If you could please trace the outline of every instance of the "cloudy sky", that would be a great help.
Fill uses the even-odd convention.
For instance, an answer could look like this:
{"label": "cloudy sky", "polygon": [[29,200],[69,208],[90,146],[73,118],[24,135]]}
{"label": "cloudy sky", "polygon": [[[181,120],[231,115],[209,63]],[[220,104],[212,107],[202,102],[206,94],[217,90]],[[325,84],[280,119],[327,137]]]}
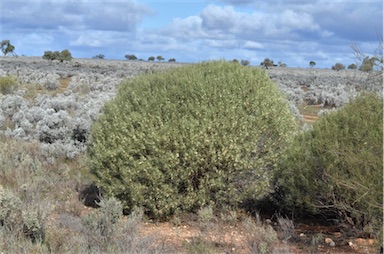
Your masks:
{"label": "cloudy sky", "polygon": [[106,59],[124,59],[125,54],[133,54],[142,59],[147,60],[149,56],[162,56],[167,60],[174,57],[178,62],[195,62],[213,59],[245,59],[250,61],[252,65],[258,65],[266,58],[270,58],[276,63],[280,61],[291,67],[309,67],[309,61],[315,61],[318,68],[329,68],[338,62],[348,65],[356,61],[349,45],[353,43],[358,44],[362,51],[368,54],[374,53],[383,37],[383,0],[214,0],[180,1],[172,0],[145,1],[123,0],[0,0],[0,40],[9,39],[14,46],[17,55],[42,56],[44,51],[69,49],[74,58],[91,58],[98,54],[104,54]]}

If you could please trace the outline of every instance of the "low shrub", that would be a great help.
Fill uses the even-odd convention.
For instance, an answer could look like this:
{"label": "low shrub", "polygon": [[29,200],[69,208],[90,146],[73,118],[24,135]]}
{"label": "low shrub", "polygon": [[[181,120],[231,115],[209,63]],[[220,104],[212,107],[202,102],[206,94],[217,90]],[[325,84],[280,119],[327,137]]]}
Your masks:
{"label": "low shrub", "polygon": [[123,211],[121,202],[114,198],[109,198],[107,199],[102,199],[99,204],[100,206],[99,210],[94,210],[82,217],[82,222],[84,234],[87,240],[85,241],[88,245],[86,249],[92,253],[169,253],[164,246],[160,246],[157,242],[158,239],[152,236],[143,236],[139,234],[143,216],[143,212],[139,209],[135,210],[126,218],[123,217]]}
{"label": "low shrub", "polygon": [[275,246],[278,240],[276,232],[271,225],[266,225],[262,223],[259,216],[257,216],[256,221],[249,217],[245,218],[241,223],[247,233],[246,236],[246,245],[249,250],[249,253],[254,253],[267,254],[274,253]]}
{"label": "low shrub", "polygon": [[341,220],[352,224],[356,227],[363,228],[368,225],[372,225],[378,233],[382,224],[383,198],[383,98],[376,95],[366,94],[357,98],[338,110],[327,113],[309,130],[297,135],[291,147],[280,164],[280,169],[277,173],[278,203],[288,209],[303,213],[315,213],[336,216]]}
{"label": "low shrub", "polygon": [[17,80],[12,77],[0,77],[0,93],[4,95],[8,94],[12,94],[17,88],[18,87],[18,83]]}
{"label": "low shrub", "polygon": [[228,62],[220,61],[200,63],[157,73],[139,76],[122,84],[115,99],[106,104],[103,113],[92,127],[88,152],[91,170],[105,194],[115,196],[122,201],[127,212],[135,206],[144,207],[146,213],[155,218],[163,218],[180,211],[197,211],[200,207],[211,204],[235,206],[239,204],[245,199],[259,199],[270,192],[270,179],[277,159],[289,140],[296,124],[287,104],[279,90],[263,71]]}

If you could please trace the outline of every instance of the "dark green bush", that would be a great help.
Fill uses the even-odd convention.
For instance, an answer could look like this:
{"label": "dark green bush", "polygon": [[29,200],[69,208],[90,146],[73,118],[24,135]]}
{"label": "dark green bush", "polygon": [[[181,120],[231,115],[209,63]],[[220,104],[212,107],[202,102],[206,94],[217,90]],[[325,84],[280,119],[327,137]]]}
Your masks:
{"label": "dark green bush", "polygon": [[295,126],[294,118],[280,92],[263,71],[227,62],[219,61],[196,64],[149,75],[143,75],[122,84],[115,99],[105,106],[103,113],[93,126],[90,137],[89,154],[91,171],[98,178],[98,183],[106,195],[113,195],[122,200],[125,208],[129,210],[136,206],[144,207],[146,213],[157,218],[165,217],[179,211],[195,211],[202,206],[210,204],[235,206],[246,198],[260,199],[270,191],[270,181],[277,159],[290,138]]}
{"label": "dark green bush", "polygon": [[0,77],[0,93],[4,95],[13,93],[17,88],[18,85],[16,79],[15,79],[11,77]]}
{"label": "dark green bush", "polygon": [[323,117],[314,125],[312,130],[306,131],[297,136],[285,159],[280,164],[280,168],[277,172],[277,182],[282,196],[280,202],[288,208],[303,212],[312,212],[327,215],[332,215],[361,227],[372,225],[378,227],[382,226],[383,198],[383,102],[382,98],[372,94],[367,94],[359,97],[344,107]]}

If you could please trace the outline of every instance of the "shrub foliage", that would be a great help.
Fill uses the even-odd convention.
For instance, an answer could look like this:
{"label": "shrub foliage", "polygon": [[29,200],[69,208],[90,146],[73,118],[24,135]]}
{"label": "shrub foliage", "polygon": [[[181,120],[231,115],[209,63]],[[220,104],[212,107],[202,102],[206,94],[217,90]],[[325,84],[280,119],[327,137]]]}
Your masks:
{"label": "shrub foliage", "polygon": [[142,206],[148,215],[158,218],[163,218],[179,211],[194,211],[203,206],[210,204],[234,206],[246,198],[261,198],[270,191],[270,179],[278,157],[287,143],[296,124],[286,102],[278,89],[265,73],[259,70],[223,61],[196,64],[149,75],[142,75],[121,85],[115,99],[106,104],[103,113],[92,127],[88,151],[91,171],[96,177],[105,194],[117,196],[129,211],[135,206]]}
{"label": "shrub foliage", "polygon": [[345,219],[357,227],[363,227],[370,224],[374,226],[382,225],[382,221],[383,182],[383,98],[372,94],[367,94],[361,96],[335,112],[329,113],[323,117],[314,125],[312,130],[306,131],[297,136],[285,158],[280,165],[280,171],[276,171],[280,190],[283,194],[282,203],[291,208],[298,208],[302,211],[309,211],[317,213],[339,215],[341,219]]}
{"label": "shrub foliage", "polygon": [[18,84],[16,79],[12,77],[0,77],[0,93],[4,95],[8,94],[12,94],[17,88]]}

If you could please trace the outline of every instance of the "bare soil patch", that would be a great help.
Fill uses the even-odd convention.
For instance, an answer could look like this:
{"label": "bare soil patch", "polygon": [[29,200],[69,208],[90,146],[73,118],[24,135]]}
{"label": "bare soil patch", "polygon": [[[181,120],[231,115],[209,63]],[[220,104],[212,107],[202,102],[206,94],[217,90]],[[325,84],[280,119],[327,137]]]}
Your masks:
{"label": "bare soil patch", "polygon": [[[300,223],[295,230],[296,234],[295,238],[285,242],[280,239],[275,245],[274,253],[290,253],[294,254],[309,253],[338,253],[342,254],[353,253],[365,254],[378,253],[377,241],[373,239],[355,238],[349,238],[336,227],[328,226],[306,224]],[[168,222],[162,223],[151,223],[147,222],[142,225],[141,235],[146,236],[156,236],[167,244],[172,246],[177,253],[188,253],[186,246],[192,242],[202,233],[197,225],[185,224],[175,226]],[[209,232],[204,234],[210,236],[205,238],[206,241],[214,241],[210,244],[215,247],[216,253],[236,253],[243,254],[250,253],[244,228],[237,226],[223,226],[219,231],[213,227]],[[325,238],[330,238],[335,242],[335,246],[332,247],[325,243]]]}

